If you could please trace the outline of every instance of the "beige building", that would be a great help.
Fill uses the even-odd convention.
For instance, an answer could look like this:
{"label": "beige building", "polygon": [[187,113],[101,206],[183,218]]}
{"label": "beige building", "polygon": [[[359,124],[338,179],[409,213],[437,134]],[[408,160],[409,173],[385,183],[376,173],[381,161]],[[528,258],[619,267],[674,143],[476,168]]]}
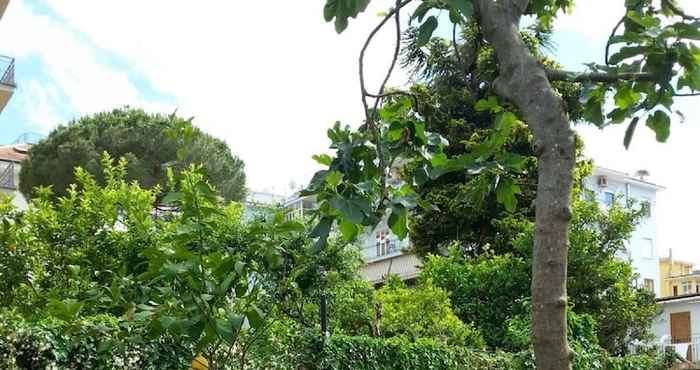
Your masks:
{"label": "beige building", "polygon": [[672,255],[672,251],[669,251],[669,257],[661,258],[659,262],[661,286],[660,297],[666,297],[679,296],[700,293],[700,271],[693,269],[694,265],[690,262],[674,259]]}

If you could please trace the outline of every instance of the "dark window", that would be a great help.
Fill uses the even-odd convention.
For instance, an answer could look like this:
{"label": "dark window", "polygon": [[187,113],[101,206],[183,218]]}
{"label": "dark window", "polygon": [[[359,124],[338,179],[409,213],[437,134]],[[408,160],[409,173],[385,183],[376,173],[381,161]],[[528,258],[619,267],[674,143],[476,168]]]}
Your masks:
{"label": "dark window", "polygon": [[604,194],[604,198],[603,200],[605,205],[610,206],[612,206],[614,202],[614,193],[610,192],[605,192]]}
{"label": "dark window", "polygon": [[673,288],[673,295],[676,296],[678,295],[678,287],[674,285]]}

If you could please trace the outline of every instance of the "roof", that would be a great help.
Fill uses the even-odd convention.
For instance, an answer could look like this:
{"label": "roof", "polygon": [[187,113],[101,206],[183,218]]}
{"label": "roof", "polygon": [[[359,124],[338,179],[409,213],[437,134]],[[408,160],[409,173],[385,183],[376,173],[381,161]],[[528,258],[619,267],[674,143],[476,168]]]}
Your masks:
{"label": "roof", "polygon": [[22,161],[28,157],[28,152],[31,147],[31,144],[16,144],[10,145],[0,146],[0,161],[9,161],[18,163]]}
{"label": "roof", "polygon": [[670,303],[682,301],[683,302],[690,301],[694,301],[700,299],[700,293],[694,293],[690,294],[687,294],[683,295],[673,296],[658,298],[656,300],[657,303]]}
{"label": "roof", "polygon": [[659,191],[665,190],[665,187],[630,175],[624,172],[603,167],[596,166],[594,170],[594,175],[598,176],[603,175],[622,179],[625,181],[644,187],[653,189]]}

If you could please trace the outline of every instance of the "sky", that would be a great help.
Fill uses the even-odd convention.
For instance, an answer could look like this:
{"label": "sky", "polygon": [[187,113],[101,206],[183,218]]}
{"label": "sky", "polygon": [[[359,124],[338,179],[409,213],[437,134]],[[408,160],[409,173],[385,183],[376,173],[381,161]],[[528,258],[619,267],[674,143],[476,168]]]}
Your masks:
{"label": "sky", "polygon": [[[387,8],[391,1],[373,0],[367,12],[351,22],[349,29],[340,36],[322,18],[322,1],[202,1],[191,7],[192,2],[156,0],[143,1],[11,0],[0,26],[0,54],[15,56],[18,90],[0,117],[0,143],[11,143],[23,133],[47,134],[52,128],[84,115],[127,105],[141,107],[151,112],[173,113],[194,118],[195,125],[227,142],[234,152],[244,160],[250,189],[285,194],[305,183],[317,169],[311,155],[328,151],[325,130],[336,121],[358,126],[363,115],[357,73],[357,55],[370,28],[379,21],[377,13]],[[629,151],[621,145],[625,126],[598,129],[584,124],[576,125],[586,144],[586,153],[599,165],[627,172],[645,169],[651,173],[649,180],[667,187],[657,198],[658,247],[663,255],[672,246],[675,256],[700,264],[700,246],[693,231],[700,206],[696,189],[700,176],[693,161],[700,158],[700,99],[687,98],[676,105],[687,117],[683,123],[675,116],[670,140],[664,144],[656,143],[649,129],[638,129]],[[602,62],[604,41],[623,12],[623,0],[578,0],[573,12],[557,19],[553,56],[571,70],[582,70],[585,62]],[[379,34],[366,59],[368,88],[375,91],[393,49],[391,30]],[[700,14],[700,2],[695,0],[678,1],[689,13]],[[408,79],[405,71],[397,71],[389,84],[401,85]]]}

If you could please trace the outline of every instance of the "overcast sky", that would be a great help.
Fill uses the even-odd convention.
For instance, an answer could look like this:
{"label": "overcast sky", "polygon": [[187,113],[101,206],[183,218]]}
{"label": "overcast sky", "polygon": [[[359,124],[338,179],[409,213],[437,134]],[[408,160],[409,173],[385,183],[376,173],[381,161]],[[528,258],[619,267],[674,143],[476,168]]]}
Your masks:
{"label": "overcast sky", "polygon": [[[195,117],[194,124],[225,141],[245,161],[250,189],[289,193],[289,183],[304,184],[316,169],[310,155],[327,150],[326,129],[337,120],[357,126],[362,116],[357,75],[357,54],[371,26],[380,19],[375,15],[392,1],[374,0],[368,11],[339,36],[322,19],[322,1],[208,1],[194,2],[154,0],[87,1],[79,0],[44,1],[12,0],[0,24],[0,53],[16,57],[18,90],[0,118],[0,143],[11,142],[23,132],[46,133],[58,124],[79,116],[125,105],[139,106],[149,110]],[[670,142],[658,145],[648,130],[640,126],[629,151],[622,147],[623,127],[599,129],[583,126],[576,128],[585,138],[587,153],[600,165],[627,172],[644,168],[651,172],[650,180],[668,187],[657,200],[659,245],[663,255],[672,245],[674,254],[700,264],[700,250],[694,230],[700,202],[695,189],[700,182],[696,161],[700,150],[700,99],[687,99],[677,105],[686,115],[686,123],[674,122]],[[623,13],[623,0],[579,0],[572,14],[558,19],[555,57],[570,69],[582,69],[583,62],[602,62],[602,47],[612,27]],[[379,82],[391,50],[391,34],[381,34],[367,59],[369,82]],[[679,0],[687,11],[700,15],[700,0]],[[405,83],[406,75],[399,70],[391,83]]]}

